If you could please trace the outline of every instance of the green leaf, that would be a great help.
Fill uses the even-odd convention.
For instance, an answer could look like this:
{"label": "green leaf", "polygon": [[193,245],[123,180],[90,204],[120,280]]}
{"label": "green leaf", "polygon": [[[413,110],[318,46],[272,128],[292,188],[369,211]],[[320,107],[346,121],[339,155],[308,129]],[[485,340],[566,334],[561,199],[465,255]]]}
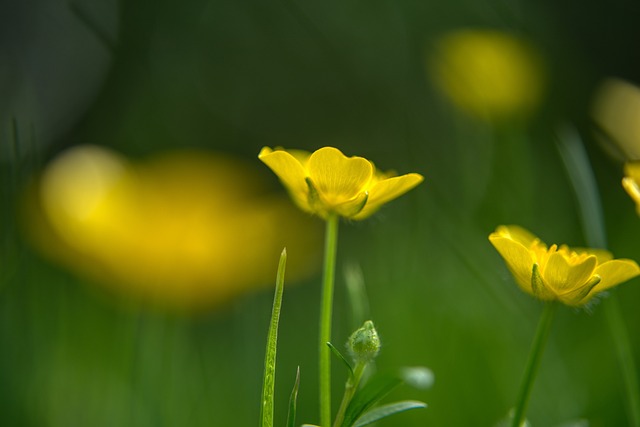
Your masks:
{"label": "green leaf", "polygon": [[354,373],[353,369],[351,365],[347,360],[333,344],[327,341],[327,345],[336,357],[337,357],[347,366],[349,373],[350,378],[353,379],[354,375]]}
{"label": "green leaf", "polygon": [[407,400],[384,405],[375,408],[363,414],[353,425],[353,427],[360,427],[365,426],[392,415],[409,410],[414,409],[426,408],[428,404],[418,401],[413,401]]}
{"label": "green leaf", "polygon": [[265,355],[264,374],[262,393],[260,424],[261,427],[273,427],[274,413],[274,398],[277,338],[279,320],[281,308],[284,285],[284,275],[285,271],[287,254],[285,248],[281,253],[276,280],[276,287],[268,336]]}
{"label": "green leaf", "polygon": [[391,392],[394,389],[404,382],[402,379],[394,375],[377,375],[370,380],[364,387],[357,392],[351,401],[346,411],[342,427],[350,427],[370,408]]}
{"label": "green leaf", "polygon": [[287,418],[287,427],[295,427],[295,423],[297,406],[297,398],[299,389],[300,379],[300,369],[298,365],[294,386],[291,393],[289,403],[289,410]]}

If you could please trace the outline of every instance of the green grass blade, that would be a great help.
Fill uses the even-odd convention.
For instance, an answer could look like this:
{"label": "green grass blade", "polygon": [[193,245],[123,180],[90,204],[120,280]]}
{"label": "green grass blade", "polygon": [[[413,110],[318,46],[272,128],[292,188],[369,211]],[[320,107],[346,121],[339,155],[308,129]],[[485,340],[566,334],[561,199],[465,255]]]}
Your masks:
{"label": "green grass blade", "polygon": [[295,427],[295,423],[297,407],[297,398],[299,389],[300,379],[300,369],[298,365],[294,386],[291,393],[290,397],[289,406],[289,410],[287,418],[287,427]]}
{"label": "green grass blade", "polygon": [[285,247],[281,254],[277,274],[276,283],[276,287],[268,336],[265,355],[264,373],[262,395],[260,423],[260,427],[273,427],[274,419],[274,399],[275,377],[278,326],[284,287],[284,277],[287,255]]}
{"label": "green grass blade", "polygon": [[383,405],[373,409],[363,414],[353,425],[353,427],[362,427],[373,423],[383,418],[405,411],[415,409],[426,408],[428,404],[418,401],[413,401],[407,400]]}

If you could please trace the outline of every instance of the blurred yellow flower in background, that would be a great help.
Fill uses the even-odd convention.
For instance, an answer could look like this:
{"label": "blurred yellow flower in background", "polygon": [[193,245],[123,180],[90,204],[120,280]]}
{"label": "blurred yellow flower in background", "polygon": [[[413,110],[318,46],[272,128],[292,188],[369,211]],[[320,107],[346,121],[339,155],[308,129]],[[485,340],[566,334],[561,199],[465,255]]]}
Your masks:
{"label": "blurred yellow flower in background", "polygon": [[332,214],[355,220],[362,220],[373,214],[384,204],[407,192],[423,181],[423,177],[415,172],[400,176],[378,171],[372,162],[362,157],[347,157],[338,149],[331,147],[321,148],[312,153],[300,150],[272,149],[265,146],[258,156],[280,179],[297,205],[302,209],[325,218]]}
{"label": "blurred yellow flower in background", "polygon": [[445,35],[436,42],[435,51],[428,59],[428,69],[434,82],[456,106],[467,113],[485,120],[496,120],[527,116],[534,112],[542,100],[546,78],[542,61],[536,50],[522,39],[504,32],[488,29],[461,29]]}
{"label": "blurred yellow flower in background", "polygon": [[278,256],[285,245],[291,255],[288,270],[292,277],[314,271],[319,260],[315,251],[320,241],[319,225],[298,212],[285,197],[270,195],[262,184],[264,180],[260,173],[237,159],[208,152],[187,151],[167,153],[140,163],[131,163],[117,153],[95,146],[79,146],[66,151],[47,166],[38,184],[37,193],[30,207],[29,235],[47,255],[77,272],[113,287],[137,300],[171,308],[191,309],[212,307],[262,285],[271,286],[276,272]]}
{"label": "blurred yellow flower in background", "polygon": [[611,154],[624,161],[640,160],[640,88],[626,81],[615,78],[610,78],[600,85],[594,97],[592,108],[592,117],[604,137],[601,141]]}
{"label": "blurred yellow flower in background", "polygon": [[640,88],[626,81],[615,78],[608,78],[596,91],[592,107],[592,116],[599,132],[596,134],[605,150],[618,160],[625,162],[622,183],[624,188],[636,204],[637,211],[640,216]]}
{"label": "blurred yellow flower in background", "polygon": [[499,226],[488,238],[502,256],[520,288],[525,292],[541,300],[549,301],[556,300],[570,306],[580,306],[586,303],[595,295],[634,277],[640,274],[640,268],[635,261],[624,259],[613,259],[612,254],[605,250],[589,249],[572,249],[565,245],[549,247],[537,237],[520,226]]}

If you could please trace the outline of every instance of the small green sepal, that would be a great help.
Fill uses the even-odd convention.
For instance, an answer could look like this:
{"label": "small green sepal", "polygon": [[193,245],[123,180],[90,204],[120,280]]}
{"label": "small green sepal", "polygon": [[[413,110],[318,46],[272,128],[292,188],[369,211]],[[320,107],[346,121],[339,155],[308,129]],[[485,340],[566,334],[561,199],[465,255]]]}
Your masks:
{"label": "small green sepal", "polygon": [[354,377],[354,372],[353,368],[349,362],[332,343],[328,342],[327,341],[327,345],[335,356],[343,362],[347,368],[349,372],[349,376],[352,380]]}

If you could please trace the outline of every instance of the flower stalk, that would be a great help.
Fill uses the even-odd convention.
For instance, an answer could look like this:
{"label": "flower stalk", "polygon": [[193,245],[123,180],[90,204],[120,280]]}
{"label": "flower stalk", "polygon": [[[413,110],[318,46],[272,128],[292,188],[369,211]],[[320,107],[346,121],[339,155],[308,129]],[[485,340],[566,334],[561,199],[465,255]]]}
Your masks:
{"label": "flower stalk", "polygon": [[331,426],[331,353],[330,349],[327,345],[331,340],[331,334],[335,273],[339,219],[338,214],[330,214],[326,220],[324,264],[322,294],[321,299],[320,329],[319,350],[319,382],[320,412],[321,426]]}
{"label": "flower stalk", "polygon": [[524,421],[532,387],[538,371],[543,352],[547,342],[554,314],[557,304],[554,302],[546,302],[538,324],[535,336],[526,365],[517,401],[512,420],[511,427],[521,427],[523,421]]}
{"label": "flower stalk", "polygon": [[348,406],[356,392],[357,391],[366,367],[368,363],[362,360],[358,361],[353,371],[353,375],[350,375],[345,386],[345,390],[341,404],[339,408],[334,422],[333,427],[341,427],[344,420],[344,417]]}

